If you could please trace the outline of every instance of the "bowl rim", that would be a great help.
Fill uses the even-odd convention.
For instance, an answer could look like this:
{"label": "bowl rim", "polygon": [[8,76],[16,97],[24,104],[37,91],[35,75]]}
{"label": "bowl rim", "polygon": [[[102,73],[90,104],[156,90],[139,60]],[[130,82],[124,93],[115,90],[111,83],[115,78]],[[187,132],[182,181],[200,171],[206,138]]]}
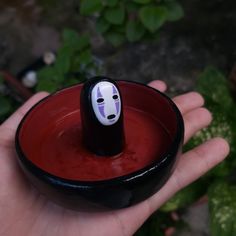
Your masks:
{"label": "bowl rim", "polygon": [[59,176],[54,175],[44,170],[38,166],[33,163],[24,153],[21,147],[19,135],[22,127],[24,123],[32,111],[39,105],[58,93],[76,86],[80,86],[84,81],[61,89],[54,92],[39,101],[30,108],[25,114],[17,128],[15,136],[15,147],[17,154],[18,159],[23,165],[29,171],[34,175],[47,182],[53,185],[62,186],[68,188],[84,188],[88,189],[96,187],[111,186],[116,186],[122,183],[127,183],[135,181],[135,182],[145,176],[148,176],[155,172],[169,161],[170,161],[170,158],[178,152],[180,146],[182,147],[184,135],[184,123],[182,115],[180,111],[174,102],[165,94],[154,88],[142,83],[134,81],[122,80],[115,80],[119,85],[119,82],[130,83],[135,84],[139,86],[143,86],[149,89],[158,93],[167,100],[172,108],[176,115],[177,128],[175,137],[172,142],[169,149],[155,161],[147,166],[131,173],[117,177],[102,180],[94,181],[88,181],[67,179]]}

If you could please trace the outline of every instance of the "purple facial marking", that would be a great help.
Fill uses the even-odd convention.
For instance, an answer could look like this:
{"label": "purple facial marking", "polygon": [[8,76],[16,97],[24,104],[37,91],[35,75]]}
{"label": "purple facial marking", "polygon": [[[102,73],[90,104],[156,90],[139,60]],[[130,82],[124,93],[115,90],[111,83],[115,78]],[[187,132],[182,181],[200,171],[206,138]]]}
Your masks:
{"label": "purple facial marking", "polygon": [[100,88],[98,86],[97,93],[97,98],[101,98],[102,96],[101,91],[100,93]]}
{"label": "purple facial marking", "polygon": [[[104,106],[104,102],[103,102],[99,104],[98,103],[98,108],[101,115],[105,118]],[[101,98],[99,99],[103,98],[99,87],[97,89],[97,97],[98,99]]]}
{"label": "purple facial marking", "polygon": [[115,102],[116,110],[117,114],[119,114],[120,107],[120,103],[119,100]]}
{"label": "purple facial marking", "polygon": [[101,106],[98,106],[100,114],[105,118],[104,107],[104,105],[99,105]]}
{"label": "purple facial marking", "polygon": [[114,85],[112,86],[113,90],[113,94],[117,94],[117,90],[115,86]]}
{"label": "purple facial marking", "polygon": [[[119,99],[116,98],[115,104],[116,108],[116,114],[119,114],[120,108],[120,103]],[[117,97],[118,92],[116,87],[113,85],[112,87],[113,91],[113,95],[116,95]]]}

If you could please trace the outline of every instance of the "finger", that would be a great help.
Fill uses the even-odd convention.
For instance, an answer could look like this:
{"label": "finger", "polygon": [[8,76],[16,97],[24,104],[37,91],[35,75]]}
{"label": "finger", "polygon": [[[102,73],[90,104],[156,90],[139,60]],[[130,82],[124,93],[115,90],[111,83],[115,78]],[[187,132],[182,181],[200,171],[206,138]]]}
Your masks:
{"label": "finger", "polygon": [[188,143],[186,142],[198,131],[206,127],[210,124],[212,120],[212,116],[210,112],[205,108],[198,108],[189,112],[183,116],[184,120],[185,131],[184,138],[184,143]]}
{"label": "finger", "polygon": [[150,81],[152,82],[148,83],[149,86],[154,88],[162,92],[165,92],[167,88],[167,85],[165,84],[166,83],[160,80],[153,80],[155,81]]}
{"label": "finger", "polygon": [[223,161],[228,154],[230,149],[228,143],[224,139],[220,138],[214,138],[193,149],[182,155],[173,176],[175,184],[175,190],[177,191],[181,189],[197,179],[218,164]]}
{"label": "finger", "polygon": [[22,106],[9,117],[1,126],[1,128],[6,128],[11,130],[14,131],[16,130],[19,124],[23,117],[27,112],[30,108],[42,99],[47,96],[48,96],[48,93],[46,92],[39,92],[33,96],[27,101],[25,102],[23,106]]}
{"label": "finger", "polygon": [[193,182],[219,163],[222,162],[229,153],[229,145],[224,139],[220,138],[214,138],[193,149],[186,153],[181,157],[173,174],[167,182],[160,191],[156,194],[149,198],[149,204],[151,211],[154,211],[163,204],[170,198],[178,191]]}
{"label": "finger", "polygon": [[180,95],[173,98],[173,100],[181,112],[183,114],[184,114],[192,110],[202,106],[204,105],[204,100],[202,96],[199,93],[195,92],[190,92],[183,95]]}

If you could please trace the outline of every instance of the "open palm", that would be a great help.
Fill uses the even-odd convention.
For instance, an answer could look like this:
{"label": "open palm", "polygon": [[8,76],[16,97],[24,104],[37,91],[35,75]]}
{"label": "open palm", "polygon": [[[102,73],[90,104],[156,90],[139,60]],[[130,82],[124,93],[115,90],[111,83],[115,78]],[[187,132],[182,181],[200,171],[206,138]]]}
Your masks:
{"label": "open palm", "polygon": [[[182,155],[176,169],[171,177],[160,191],[148,199],[134,206],[124,209],[107,212],[95,213],[76,212],[61,207],[53,203],[43,196],[35,189],[31,185],[24,177],[17,163],[14,142],[14,138],[17,127],[24,114],[37,102],[47,95],[47,93],[42,92],[35,95],[28,101],[6,121],[0,127],[0,226],[0,235],[9,236],[55,236],[91,235],[102,236],[111,235],[116,236],[125,235],[132,235],[144,222],[148,217],[178,191],[195,180],[224,159],[230,150],[225,140],[218,138],[213,139],[206,142],[192,150]],[[195,92],[191,92],[177,97],[173,99],[183,115],[185,126],[185,143],[191,138],[194,133],[206,126],[211,122],[211,114],[204,108],[202,108],[204,102],[201,96]],[[166,88],[164,83],[160,81],[154,81],[149,85],[163,92]]]}

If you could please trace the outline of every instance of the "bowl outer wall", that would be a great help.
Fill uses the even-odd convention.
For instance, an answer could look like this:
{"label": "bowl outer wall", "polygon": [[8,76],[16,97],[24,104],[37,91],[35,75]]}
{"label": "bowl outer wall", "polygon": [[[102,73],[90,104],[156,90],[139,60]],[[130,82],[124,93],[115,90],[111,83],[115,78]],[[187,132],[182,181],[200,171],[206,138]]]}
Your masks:
{"label": "bowl outer wall", "polygon": [[21,148],[19,138],[19,134],[22,124],[33,109],[39,104],[50,98],[53,95],[50,95],[35,105],[30,109],[22,120],[17,130],[15,142],[18,159],[23,170],[33,184],[37,188],[44,194],[53,200],[67,207],[71,207],[74,209],[94,209],[98,206],[113,208],[121,208],[130,206],[144,200],[149,197],[160,189],[168,179],[173,171],[176,161],[181,153],[184,134],[184,128],[183,119],[180,112],[174,103],[164,94],[148,86],[134,82],[126,81],[121,81],[121,83],[132,83],[140,86],[144,86],[160,94],[167,100],[174,111],[175,111],[178,124],[177,129],[177,134],[168,153],[164,155],[159,161],[133,173],[112,179],[100,181],[77,181],[64,179],[50,174],[35,166],[24,154]]}

